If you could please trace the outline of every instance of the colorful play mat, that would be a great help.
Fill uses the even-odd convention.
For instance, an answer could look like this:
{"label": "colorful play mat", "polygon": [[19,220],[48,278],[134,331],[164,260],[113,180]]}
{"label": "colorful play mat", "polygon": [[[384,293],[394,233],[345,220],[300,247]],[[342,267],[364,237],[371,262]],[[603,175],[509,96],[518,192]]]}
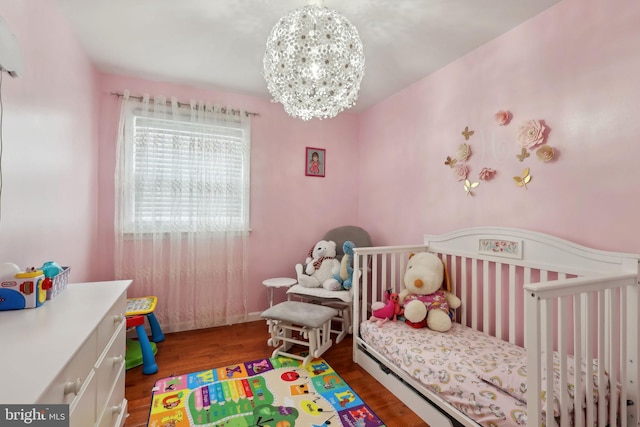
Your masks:
{"label": "colorful play mat", "polygon": [[267,427],[334,427],[338,426],[363,427],[376,427],[385,425],[335,371],[322,359],[316,359],[303,368],[298,360],[283,357],[262,359],[158,380],[154,386],[148,426],[153,427],[207,426],[242,427],[256,426]]}

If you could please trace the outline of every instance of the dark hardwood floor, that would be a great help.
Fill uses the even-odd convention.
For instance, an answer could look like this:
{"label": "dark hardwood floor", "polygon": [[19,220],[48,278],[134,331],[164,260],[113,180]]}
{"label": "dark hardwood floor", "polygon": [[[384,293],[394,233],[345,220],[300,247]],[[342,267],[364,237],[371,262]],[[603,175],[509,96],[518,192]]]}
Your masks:
{"label": "dark hardwood floor", "polygon": [[[129,415],[124,427],[146,426],[151,402],[152,388],[157,380],[171,376],[215,368],[270,356],[274,348],[267,346],[268,332],[264,320],[242,324],[170,334],[166,334],[166,340],[159,344],[156,359],[159,369],[158,373],[151,375],[142,375],[142,366],[126,371],[126,397],[129,403]],[[352,337],[348,336],[340,344],[335,344],[322,356],[335,370],[389,427],[421,427],[428,426],[410,410],[395,396],[390,393],[380,385],[363,369],[352,362]]]}

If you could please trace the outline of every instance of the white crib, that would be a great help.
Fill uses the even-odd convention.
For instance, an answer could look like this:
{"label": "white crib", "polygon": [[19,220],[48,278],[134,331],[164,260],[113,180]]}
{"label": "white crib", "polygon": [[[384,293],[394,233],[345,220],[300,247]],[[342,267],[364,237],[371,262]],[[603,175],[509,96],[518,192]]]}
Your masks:
{"label": "white crib", "polygon": [[[638,255],[595,250],[552,236],[526,230],[498,227],[480,227],[459,230],[440,235],[425,235],[424,245],[355,248],[354,270],[363,272],[361,284],[354,289],[353,331],[354,335],[354,360],[403,401],[432,427],[456,425],[476,426],[480,423],[447,399],[419,380],[414,373],[392,361],[385,350],[363,339],[361,328],[369,320],[371,303],[384,300],[384,293],[388,288],[398,292],[403,286],[404,269],[410,253],[428,251],[437,254],[446,264],[454,291],[463,302],[455,314],[455,322],[521,347],[526,355],[527,385],[525,395],[515,404],[523,407],[524,421],[498,425],[557,425],[640,426],[640,376],[638,368],[639,342],[638,335],[640,296],[638,289]],[[573,367],[586,366],[585,377],[593,376],[593,381],[586,380],[580,375],[570,376]],[[546,410],[544,401],[537,396],[545,396],[558,410]],[[586,396],[601,396],[596,401]]]}

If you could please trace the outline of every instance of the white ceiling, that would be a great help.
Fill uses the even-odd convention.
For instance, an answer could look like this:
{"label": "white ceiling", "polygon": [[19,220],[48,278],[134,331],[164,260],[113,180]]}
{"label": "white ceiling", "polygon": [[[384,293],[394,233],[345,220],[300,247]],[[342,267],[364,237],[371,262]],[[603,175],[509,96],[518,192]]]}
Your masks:
{"label": "white ceiling", "polygon": [[[306,0],[56,0],[76,35],[97,67],[102,71],[215,89],[221,89],[270,99],[262,73],[262,63],[266,41],[274,24],[290,10],[313,2]],[[380,101],[555,4],[561,0],[324,0],[320,4],[341,12],[357,27],[364,46],[366,67],[356,110],[361,110]]]}

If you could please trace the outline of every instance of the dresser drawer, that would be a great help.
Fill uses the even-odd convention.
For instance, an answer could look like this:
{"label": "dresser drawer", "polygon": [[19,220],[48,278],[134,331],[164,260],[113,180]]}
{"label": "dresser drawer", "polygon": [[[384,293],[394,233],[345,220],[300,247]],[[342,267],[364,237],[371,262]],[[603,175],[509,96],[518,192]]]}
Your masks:
{"label": "dresser drawer", "polygon": [[85,427],[93,425],[96,418],[96,392],[97,390],[94,371],[91,371],[81,387],[80,391],[69,407],[70,419],[70,427]]}
{"label": "dresser drawer", "polygon": [[128,410],[128,402],[126,398],[123,398],[123,399],[119,407],[118,414],[117,418],[114,421],[114,426],[117,427],[124,427],[126,420],[129,415]]}
{"label": "dresser drawer", "polygon": [[126,370],[124,365],[121,365],[121,369],[115,379],[114,387],[110,390],[111,394],[96,424],[99,427],[121,427],[124,423],[127,413],[127,401],[125,398],[125,374]]}
{"label": "dresser drawer", "polygon": [[[102,353],[95,366],[96,380],[98,388],[97,393],[97,399],[99,405],[103,405],[107,400],[115,383],[118,379],[120,372],[125,365],[126,341],[125,324],[121,323],[112,336],[107,346]],[[103,406],[99,406],[98,411],[100,413]]]}
{"label": "dresser drawer", "polygon": [[97,339],[95,330],[87,339],[74,356],[57,376],[40,398],[38,403],[65,404],[73,404],[75,400],[79,398],[81,392],[85,387],[87,382],[93,374],[93,367],[98,356],[96,341]]}
{"label": "dresser drawer", "polygon": [[106,347],[112,337],[121,324],[125,324],[126,320],[125,314],[127,302],[126,298],[126,294],[122,294],[117,300],[105,316],[100,322],[98,329],[98,345],[99,351]]}

